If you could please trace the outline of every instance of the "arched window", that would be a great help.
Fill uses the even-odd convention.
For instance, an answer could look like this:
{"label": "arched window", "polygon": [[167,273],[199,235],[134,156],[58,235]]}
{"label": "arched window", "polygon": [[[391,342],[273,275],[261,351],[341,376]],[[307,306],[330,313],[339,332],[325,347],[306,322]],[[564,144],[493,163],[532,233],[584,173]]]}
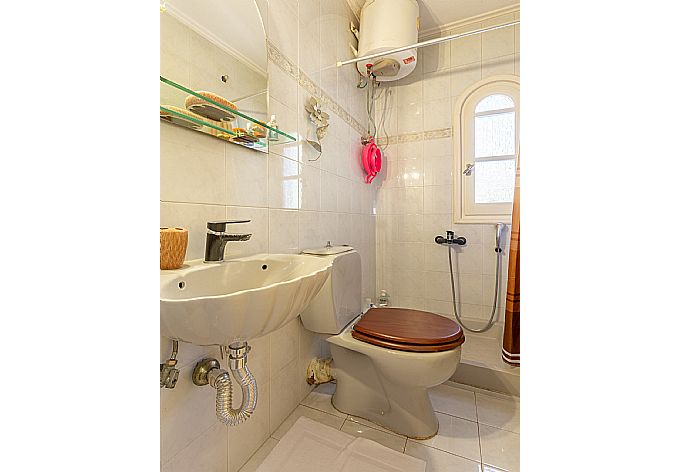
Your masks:
{"label": "arched window", "polygon": [[456,103],[454,119],[455,153],[455,189],[454,222],[510,222],[519,138],[519,78],[515,76],[495,76],[481,81],[467,89]]}

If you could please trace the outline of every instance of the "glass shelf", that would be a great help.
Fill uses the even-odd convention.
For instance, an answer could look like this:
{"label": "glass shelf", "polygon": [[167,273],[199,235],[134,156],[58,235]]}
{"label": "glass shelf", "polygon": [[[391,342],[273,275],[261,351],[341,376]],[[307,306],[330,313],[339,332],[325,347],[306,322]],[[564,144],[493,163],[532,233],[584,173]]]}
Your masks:
{"label": "glass shelf", "polygon": [[[161,89],[160,119],[167,122],[201,132],[222,140],[264,152],[268,152],[268,146],[293,142],[296,138],[276,128],[266,125],[266,110],[258,110],[256,104],[261,102],[263,96],[263,104],[267,103],[266,98],[267,90],[224,104],[189,89],[160,75]],[[231,108],[234,104],[238,109]],[[191,104],[187,108],[184,104]]]}

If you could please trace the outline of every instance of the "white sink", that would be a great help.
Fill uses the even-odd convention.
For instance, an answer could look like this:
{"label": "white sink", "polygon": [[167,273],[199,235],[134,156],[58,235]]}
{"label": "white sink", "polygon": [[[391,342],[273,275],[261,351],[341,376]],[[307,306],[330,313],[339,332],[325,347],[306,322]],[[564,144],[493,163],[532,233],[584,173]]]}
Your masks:
{"label": "white sink", "polygon": [[201,260],[187,262],[181,269],[161,271],[160,300],[161,334],[167,337],[200,345],[228,345],[237,339],[248,339],[264,335],[279,328],[299,315],[323,286],[331,270],[331,262],[325,258],[307,255],[273,254],[261,254],[254,256],[217,263],[205,263]]}

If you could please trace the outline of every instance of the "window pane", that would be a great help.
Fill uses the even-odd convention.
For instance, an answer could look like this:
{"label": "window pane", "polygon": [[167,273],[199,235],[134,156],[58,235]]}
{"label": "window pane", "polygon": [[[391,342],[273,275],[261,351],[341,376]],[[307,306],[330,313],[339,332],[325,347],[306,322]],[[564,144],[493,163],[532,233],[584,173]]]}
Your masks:
{"label": "window pane", "polygon": [[515,112],[497,114],[475,117],[475,157],[482,157],[506,155],[511,155],[515,154]]}
{"label": "window pane", "polygon": [[480,112],[510,108],[514,107],[514,102],[509,96],[500,94],[495,94],[487,97],[481,100],[478,104],[475,109],[475,113]]}
{"label": "window pane", "polygon": [[499,203],[512,202],[514,189],[515,177],[515,159],[510,160],[490,161],[480,161],[475,163],[475,203]]}

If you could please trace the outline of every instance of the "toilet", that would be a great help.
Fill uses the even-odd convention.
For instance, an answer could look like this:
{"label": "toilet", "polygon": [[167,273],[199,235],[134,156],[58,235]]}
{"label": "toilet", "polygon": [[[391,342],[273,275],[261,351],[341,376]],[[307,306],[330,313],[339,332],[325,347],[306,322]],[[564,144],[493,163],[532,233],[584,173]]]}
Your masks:
{"label": "toilet", "polygon": [[327,338],[333,358],[332,372],[336,380],[336,391],[332,398],[333,406],[341,412],[366,419],[399,434],[418,439],[427,439],[438,433],[438,420],[433,410],[427,390],[448,380],[455,371],[461,356],[461,346],[465,339],[462,329],[455,321],[430,312],[401,308],[371,308],[362,313],[361,304],[361,259],[359,253],[350,246],[327,247],[303,251],[303,254],[332,259],[332,271],[323,287],[300,316],[306,329],[314,332],[334,335]]}

